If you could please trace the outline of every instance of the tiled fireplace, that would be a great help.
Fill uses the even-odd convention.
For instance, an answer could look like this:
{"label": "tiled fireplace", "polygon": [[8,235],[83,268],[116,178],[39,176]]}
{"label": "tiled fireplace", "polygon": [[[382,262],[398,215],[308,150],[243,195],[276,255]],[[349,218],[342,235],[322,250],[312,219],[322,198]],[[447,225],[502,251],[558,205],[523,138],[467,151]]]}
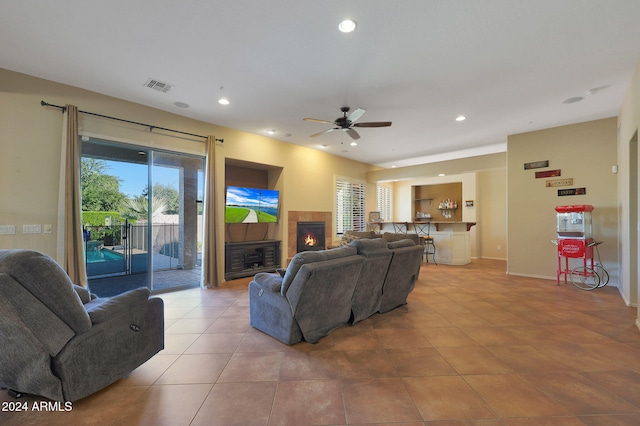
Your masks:
{"label": "tiled fireplace", "polygon": [[321,238],[325,241],[318,241],[315,249],[323,249],[329,247],[332,243],[333,228],[332,225],[332,212],[326,212],[294,211],[288,211],[288,249],[287,256],[290,260],[298,251],[298,225],[305,226],[305,223],[324,223],[324,237]]}
{"label": "tiled fireplace", "polygon": [[306,251],[316,251],[326,249],[325,222],[297,222],[297,252]]}

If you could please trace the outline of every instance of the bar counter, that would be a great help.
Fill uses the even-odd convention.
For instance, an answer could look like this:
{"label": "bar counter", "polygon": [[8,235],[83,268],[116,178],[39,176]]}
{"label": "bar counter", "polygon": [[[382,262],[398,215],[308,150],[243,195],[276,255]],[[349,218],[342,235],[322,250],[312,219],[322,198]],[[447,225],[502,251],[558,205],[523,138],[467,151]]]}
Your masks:
{"label": "bar counter", "polygon": [[437,263],[452,265],[465,265],[471,262],[471,241],[469,232],[476,222],[451,221],[417,221],[415,222],[368,222],[366,227],[370,230],[381,233],[389,232],[394,233],[416,233],[422,236],[429,234],[433,238],[436,249],[435,259]]}

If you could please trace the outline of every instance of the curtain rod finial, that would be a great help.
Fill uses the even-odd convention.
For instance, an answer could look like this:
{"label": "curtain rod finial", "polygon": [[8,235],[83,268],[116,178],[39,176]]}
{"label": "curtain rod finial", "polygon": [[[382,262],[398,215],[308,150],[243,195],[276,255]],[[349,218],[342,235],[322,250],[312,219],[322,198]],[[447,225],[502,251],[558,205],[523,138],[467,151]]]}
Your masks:
{"label": "curtain rod finial", "polygon": [[224,143],[224,139],[215,139],[216,142]]}

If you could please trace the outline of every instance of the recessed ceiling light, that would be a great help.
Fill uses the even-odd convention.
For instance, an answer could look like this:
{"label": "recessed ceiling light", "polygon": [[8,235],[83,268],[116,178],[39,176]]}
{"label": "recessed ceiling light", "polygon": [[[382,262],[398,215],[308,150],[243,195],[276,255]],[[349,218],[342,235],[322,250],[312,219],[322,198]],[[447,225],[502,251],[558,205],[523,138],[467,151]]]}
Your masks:
{"label": "recessed ceiling light", "polygon": [[459,122],[466,120],[466,116],[462,115],[459,115],[455,120]]}
{"label": "recessed ceiling light", "polygon": [[189,104],[182,102],[174,102],[174,104],[176,107],[183,108],[189,108]]}
{"label": "recessed ceiling light", "polygon": [[276,131],[272,129],[271,130],[267,130],[267,132],[269,135],[273,135],[276,134]]}
{"label": "recessed ceiling light", "polygon": [[327,144],[323,144],[322,143],[321,148],[325,149],[329,146]]}
{"label": "recessed ceiling light", "polygon": [[572,97],[567,99],[562,102],[564,104],[569,104],[576,103],[583,100],[585,98],[581,96],[576,96],[578,97]]}
{"label": "recessed ceiling light", "polygon": [[356,27],[356,23],[352,20],[348,19],[341,21],[338,26],[339,30],[344,33],[348,33],[354,31]]}
{"label": "recessed ceiling light", "polygon": [[218,102],[219,104],[224,105],[228,105],[230,104],[229,100],[225,97],[223,97],[218,100]]}
{"label": "recessed ceiling light", "polygon": [[443,173],[438,174],[439,177],[442,177],[447,176]]}
{"label": "recessed ceiling light", "polygon": [[357,146],[358,145],[357,142],[353,141],[349,144],[352,146]]}

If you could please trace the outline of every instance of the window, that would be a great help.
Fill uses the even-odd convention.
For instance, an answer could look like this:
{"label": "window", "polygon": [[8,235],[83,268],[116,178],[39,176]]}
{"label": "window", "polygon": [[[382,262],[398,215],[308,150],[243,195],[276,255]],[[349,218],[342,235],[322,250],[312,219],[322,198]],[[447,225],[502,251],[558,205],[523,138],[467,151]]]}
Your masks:
{"label": "window", "polygon": [[349,230],[364,231],[366,226],[365,209],[365,204],[366,184],[354,182],[340,178],[336,179],[336,232],[339,236]]}
{"label": "window", "polygon": [[392,189],[390,186],[382,185],[376,185],[377,201],[377,209],[380,213],[380,216],[383,221],[392,221]]}

